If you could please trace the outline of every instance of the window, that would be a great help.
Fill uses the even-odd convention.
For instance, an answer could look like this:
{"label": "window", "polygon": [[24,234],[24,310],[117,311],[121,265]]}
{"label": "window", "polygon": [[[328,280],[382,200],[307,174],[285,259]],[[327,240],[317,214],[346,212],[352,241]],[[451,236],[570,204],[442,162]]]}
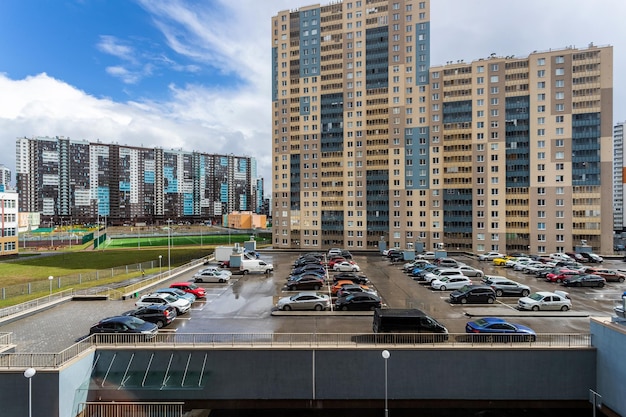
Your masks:
{"label": "window", "polygon": [[556,76],[560,76],[565,74],[565,72],[564,68],[556,68],[555,73]]}
{"label": "window", "polygon": [[555,59],[555,63],[557,64],[561,64],[565,62],[564,56],[557,56]]}
{"label": "window", "polygon": [[545,64],[545,58],[538,58],[537,61],[537,65],[540,66],[544,66]]}
{"label": "window", "polygon": [[555,98],[558,100],[560,100],[564,99],[564,92],[556,92]]}

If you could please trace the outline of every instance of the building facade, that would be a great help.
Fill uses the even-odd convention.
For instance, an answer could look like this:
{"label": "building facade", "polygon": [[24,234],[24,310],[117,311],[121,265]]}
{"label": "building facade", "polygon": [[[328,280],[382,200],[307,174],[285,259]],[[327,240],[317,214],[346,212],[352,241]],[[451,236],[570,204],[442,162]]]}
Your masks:
{"label": "building facade", "polygon": [[278,13],[272,20],[273,118],[273,171],[272,214],[275,247],[319,249],[337,246],[360,249],[377,249],[381,240],[391,247],[451,248],[479,253],[488,251],[545,253],[570,250],[585,244],[600,252],[612,250],[612,206],[608,197],[612,166],[612,48],[591,46],[585,49],[568,48],[534,53],[524,58],[491,55],[468,64],[460,61],[432,67],[430,61],[429,1],[346,1],[326,6],[315,5]]}
{"label": "building facade", "polygon": [[168,219],[180,221],[195,221],[221,218],[222,214],[237,210],[257,211],[258,185],[254,158],[231,155],[215,155],[157,148],[144,148],[75,140],[63,137],[38,137],[34,138],[18,138],[16,142],[16,177],[20,211],[42,213],[42,220],[72,219],[77,222],[93,222],[105,217],[110,224],[161,222]]}
{"label": "building facade", "polygon": [[624,165],[624,122],[615,124],[613,132],[613,203],[614,225],[614,230],[621,238],[621,235],[624,231],[624,185],[624,169],[626,165]]}
{"label": "building facade", "polygon": [[17,255],[18,251],[18,241],[19,237],[18,232],[18,194],[13,191],[6,191],[4,192],[0,192],[0,256]]}
{"label": "building facade", "polygon": [[0,164],[0,191],[10,190],[12,189],[11,182],[12,178],[11,174],[11,170],[7,167],[3,165]]}

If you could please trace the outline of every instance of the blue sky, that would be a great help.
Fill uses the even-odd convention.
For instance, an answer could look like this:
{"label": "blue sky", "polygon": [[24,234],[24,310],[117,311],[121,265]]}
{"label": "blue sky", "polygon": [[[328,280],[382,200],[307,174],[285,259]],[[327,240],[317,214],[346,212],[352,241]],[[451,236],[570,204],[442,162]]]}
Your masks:
{"label": "blue sky", "polygon": [[[292,9],[316,3],[299,0],[5,0],[0,3],[0,137],[7,150],[0,158],[0,163],[15,168],[15,138],[26,136],[58,136],[140,146],[156,146],[212,153],[232,153],[256,157],[268,188],[271,183],[271,49],[270,32],[271,17],[281,10]],[[614,122],[626,120],[624,89],[626,30],[622,20],[626,13],[626,2],[619,0],[586,1],[578,0],[527,0],[523,3],[498,0],[432,0],[431,19],[432,65],[463,59],[468,62],[491,54],[525,56],[535,50],[557,49],[569,46],[585,47],[590,43],[614,46]]]}

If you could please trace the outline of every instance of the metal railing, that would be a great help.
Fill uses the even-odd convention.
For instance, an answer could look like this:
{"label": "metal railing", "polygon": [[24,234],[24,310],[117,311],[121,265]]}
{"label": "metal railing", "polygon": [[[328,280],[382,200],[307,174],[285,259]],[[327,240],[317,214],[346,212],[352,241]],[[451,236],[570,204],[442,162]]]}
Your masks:
{"label": "metal railing", "polygon": [[118,349],[133,348],[151,349],[156,348],[182,348],[275,349],[312,349],[355,348],[362,349],[383,347],[396,349],[457,348],[551,348],[559,349],[588,348],[592,346],[592,334],[537,334],[536,338],[493,336],[482,334],[468,334],[464,333],[444,335],[440,334],[408,333],[363,334],[343,333],[213,333],[209,334],[161,332],[155,335],[125,334],[100,334],[87,337],[59,353],[10,353],[0,354],[0,369],[21,368],[57,368],[87,351],[99,348],[114,348]]}
{"label": "metal railing", "polygon": [[19,314],[32,310],[38,309],[45,305],[49,305],[63,300],[74,295],[75,293],[74,289],[68,289],[63,291],[52,293],[49,295],[32,300],[22,303],[0,309],[0,319]]}
{"label": "metal railing", "polygon": [[183,402],[170,402],[172,403],[154,402],[87,402],[79,404],[79,412],[76,417],[125,417],[148,416],[171,417],[179,417],[183,416]]}

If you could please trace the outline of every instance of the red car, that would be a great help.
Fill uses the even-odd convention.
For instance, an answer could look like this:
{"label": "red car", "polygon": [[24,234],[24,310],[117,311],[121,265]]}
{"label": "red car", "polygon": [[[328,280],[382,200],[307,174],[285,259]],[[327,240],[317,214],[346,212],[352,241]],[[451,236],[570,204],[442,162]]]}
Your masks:
{"label": "red car", "polygon": [[335,257],[328,261],[328,266],[331,270],[333,268],[336,263],[347,262],[354,263],[353,261],[345,259],[346,258],[340,257]]}
{"label": "red car", "polygon": [[196,296],[196,298],[205,298],[206,294],[205,289],[194,284],[189,282],[178,282],[170,285],[170,288],[177,288],[188,293],[190,293]]}
{"label": "red car", "polygon": [[581,273],[578,271],[563,269],[556,273],[550,273],[546,275],[546,281],[560,283],[562,283],[565,279],[575,275],[579,275]]}

